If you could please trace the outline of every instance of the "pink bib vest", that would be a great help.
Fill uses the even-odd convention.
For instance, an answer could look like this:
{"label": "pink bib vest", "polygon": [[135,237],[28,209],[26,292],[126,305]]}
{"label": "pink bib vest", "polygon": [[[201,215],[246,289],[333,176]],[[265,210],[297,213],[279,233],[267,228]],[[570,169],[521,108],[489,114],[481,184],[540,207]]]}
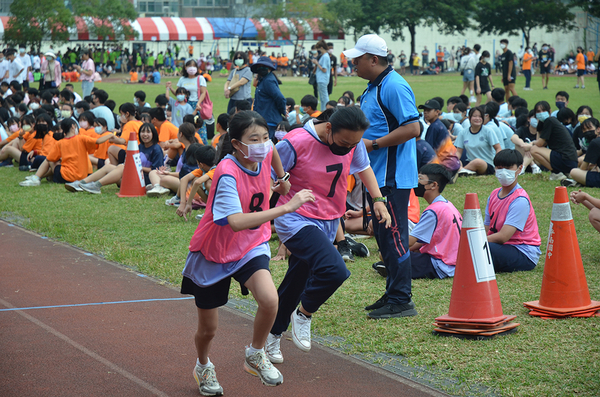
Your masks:
{"label": "pink bib vest", "polygon": [[260,174],[253,176],[239,166],[231,159],[223,159],[216,168],[209,194],[205,213],[196,230],[190,242],[189,250],[193,252],[200,251],[207,260],[218,263],[226,263],[238,261],[253,248],[269,240],[271,236],[271,229],[269,221],[256,228],[234,232],[229,224],[222,226],[215,224],[212,211],[216,189],[222,177],[232,177],[236,180],[239,197],[243,212],[248,213],[269,210],[271,161],[273,154],[272,150],[261,165]]}
{"label": "pink bib vest", "polygon": [[288,194],[279,198],[279,206],[289,202],[296,193],[303,189],[311,189],[316,199],[315,202],[308,202],[298,209],[297,213],[308,218],[326,220],[338,219],[345,213],[348,177],[355,148],[345,155],[341,156],[333,155],[328,146],[316,138],[303,128],[299,128],[286,134],[284,139],[290,142],[296,154],[296,165],[289,171],[291,188]]}
{"label": "pink bib vest", "polygon": [[501,188],[493,190],[490,197],[488,211],[490,215],[490,222],[488,234],[489,235],[500,231],[504,225],[510,204],[516,199],[520,197],[524,197],[529,201],[530,209],[528,217],[523,232],[517,230],[513,235],[505,244],[518,245],[525,244],[535,246],[540,246],[541,242],[536,218],[534,210],[530,200],[525,190],[521,188],[518,189],[508,196],[502,199],[498,198],[498,194]]}
{"label": "pink bib vest", "polygon": [[437,218],[437,225],[432,235],[430,243],[424,245],[420,248],[420,252],[429,255],[442,261],[447,265],[456,266],[458,249],[462,224],[462,218],[459,212],[451,202],[438,201],[428,206],[425,211],[433,211]]}

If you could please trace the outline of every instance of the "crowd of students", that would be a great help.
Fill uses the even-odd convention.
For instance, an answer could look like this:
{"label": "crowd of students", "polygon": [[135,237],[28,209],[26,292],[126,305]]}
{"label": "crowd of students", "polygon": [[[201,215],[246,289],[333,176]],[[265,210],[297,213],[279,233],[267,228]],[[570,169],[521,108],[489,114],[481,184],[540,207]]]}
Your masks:
{"label": "crowd of students", "polygon": [[[525,172],[551,171],[550,180],[559,180],[562,185],[600,187],[600,123],[589,106],[570,109],[568,92],[557,92],[554,107],[544,100],[532,105],[499,87],[484,93],[486,104],[474,104],[468,96],[435,97],[416,107],[411,87],[388,65],[385,41],[372,34],[363,46],[344,52],[354,62],[358,76],[372,83],[360,98],[348,90],[336,101],[321,101],[314,95],[305,95],[297,106],[294,98],[285,98],[286,108],[272,135],[267,121],[244,99],[230,102],[229,110],[214,117],[202,113],[208,92],[195,60],[187,61],[175,91],[170,81],[151,106],[142,90],[135,92],[135,101],[116,107],[106,91],[94,87],[83,99],[71,89],[26,90],[14,80],[0,102],[0,167],[18,165],[20,171],[31,173],[19,184],[24,187],[40,186],[43,179],[64,185],[68,192],[100,194],[104,186],[121,183],[129,137],[137,139],[148,198],[174,193],[164,204],[176,207],[176,214],[187,219],[193,210],[203,208],[183,271],[182,293],[194,295],[199,318],[195,341],[198,357],[193,373],[203,395],[219,395],[223,392],[208,354],[218,324],[218,308],[226,303],[232,277],[241,285],[243,293],[252,292],[258,304],[252,341],[246,348],[244,368],[268,386],[281,385],[284,377],[272,363],[282,363],[281,336],[291,323],[294,344],[303,351],[311,350],[310,319],[351,274],[343,262],[370,255],[367,246],[355,239],[375,235],[383,259],[373,268],[386,277],[386,294],[367,308],[370,317],[380,319],[418,315],[410,293],[410,280],[420,278],[440,279],[454,276],[462,217],[456,207],[442,195],[447,184],[460,182],[459,176],[495,175],[499,186],[491,192],[486,205],[484,223],[496,272],[534,270],[541,254],[537,220],[530,198],[517,179]],[[277,291],[269,272],[271,231],[276,231],[281,242],[276,260],[289,256],[289,269]],[[571,193],[572,201],[589,207],[591,224],[600,231],[600,200],[580,191]],[[250,62],[241,54],[235,66],[241,70]],[[429,204],[421,214],[418,197]],[[322,56],[328,53],[326,44],[320,47]],[[400,101],[390,100],[398,92]]]}

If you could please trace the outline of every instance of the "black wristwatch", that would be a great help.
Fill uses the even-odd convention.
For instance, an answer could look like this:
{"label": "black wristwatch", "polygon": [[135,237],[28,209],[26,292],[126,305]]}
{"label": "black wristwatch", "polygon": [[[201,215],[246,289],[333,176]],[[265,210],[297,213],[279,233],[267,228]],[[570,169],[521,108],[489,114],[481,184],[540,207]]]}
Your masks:
{"label": "black wristwatch", "polygon": [[379,150],[379,146],[377,142],[376,143],[376,139],[371,141],[373,149],[374,150]]}
{"label": "black wristwatch", "polygon": [[278,180],[283,181],[285,182],[289,180],[290,176],[291,175],[287,172],[286,172],[283,177],[278,178]]}

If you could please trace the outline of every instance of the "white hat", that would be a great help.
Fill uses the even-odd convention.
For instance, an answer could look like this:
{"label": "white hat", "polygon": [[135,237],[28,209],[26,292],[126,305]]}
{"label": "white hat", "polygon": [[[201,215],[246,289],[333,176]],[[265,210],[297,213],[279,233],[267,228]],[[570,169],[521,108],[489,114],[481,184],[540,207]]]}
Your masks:
{"label": "white hat", "polygon": [[55,56],[54,52],[50,51],[49,51],[44,54],[47,58],[48,57],[56,58],[56,54]]}
{"label": "white hat", "polygon": [[378,56],[387,56],[388,49],[386,43],[382,38],[375,34],[368,34],[360,37],[356,44],[354,48],[343,52],[345,56],[352,59],[357,58],[365,54],[370,54]]}

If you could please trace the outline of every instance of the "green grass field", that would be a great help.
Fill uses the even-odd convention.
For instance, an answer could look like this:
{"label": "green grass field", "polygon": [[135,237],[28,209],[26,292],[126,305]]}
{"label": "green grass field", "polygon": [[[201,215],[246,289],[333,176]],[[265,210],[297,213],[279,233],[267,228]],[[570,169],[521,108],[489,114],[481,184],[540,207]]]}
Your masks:
{"label": "green grass field", "polygon": [[[363,307],[377,299],[383,293],[385,281],[370,268],[377,259],[373,256],[347,265],[353,274],[313,318],[313,333],[344,340],[335,345],[348,353],[360,353],[373,358],[379,351],[405,357],[411,365],[427,368],[441,377],[457,378],[459,383],[451,387],[440,381],[439,387],[453,394],[466,394],[470,385],[480,384],[506,396],[597,396],[600,389],[600,337],[600,318],[555,320],[543,320],[529,316],[521,303],[539,299],[544,263],[543,255],[535,271],[496,275],[504,314],[515,314],[520,325],[517,333],[485,341],[472,341],[432,336],[434,318],[448,313],[452,280],[418,280],[413,282],[413,298],[420,313],[417,317],[379,321],[368,320]],[[175,285],[179,284],[189,242],[198,221],[186,222],[176,216],[174,208],[165,206],[164,201],[146,198],[118,199],[116,186],[103,188],[103,195],[70,194],[61,186],[43,182],[41,187],[24,188],[17,185],[27,174],[14,168],[1,168],[0,173],[0,216],[46,236],[69,243]],[[591,297],[600,301],[600,249],[598,234],[587,221],[587,208],[572,205],[574,218]],[[549,90],[542,92],[540,78],[535,75],[532,84],[534,91],[522,91],[524,78],[518,78],[518,91],[531,105],[542,99],[553,104],[556,91],[565,89],[571,94],[570,107],[575,108],[586,103],[600,113],[600,101],[593,81],[588,80],[586,90],[574,90],[575,77],[551,78]],[[544,254],[551,213],[554,189],[559,183],[548,180],[549,173],[520,176],[519,181],[529,194],[536,211]],[[462,86],[460,76],[454,75],[408,77],[419,104],[434,96],[448,97],[459,93]],[[444,195],[462,212],[465,193],[476,192],[483,210],[489,193],[499,185],[493,176],[460,179],[446,188]],[[99,83],[118,104],[132,100],[135,90],[144,89],[151,104],[157,94],[164,92],[164,86]],[[298,104],[303,95],[313,92],[305,79],[286,78],[281,88],[285,96],[293,96]],[[337,99],[346,89],[360,94],[367,83],[357,78],[340,78],[331,99]],[[221,91],[225,80],[217,78],[208,84],[217,115],[227,107]],[[287,269],[286,262],[273,262],[271,267],[275,284],[279,284]],[[239,288],[234,285],[231,295],[243,300]],[[372,253],[377,251],[374,240],[370,238],[367,243]],[[600,196],[600,190],[584,189],[593,195]],[[275,236],[270,244],[273,250],[278,246]]]}

